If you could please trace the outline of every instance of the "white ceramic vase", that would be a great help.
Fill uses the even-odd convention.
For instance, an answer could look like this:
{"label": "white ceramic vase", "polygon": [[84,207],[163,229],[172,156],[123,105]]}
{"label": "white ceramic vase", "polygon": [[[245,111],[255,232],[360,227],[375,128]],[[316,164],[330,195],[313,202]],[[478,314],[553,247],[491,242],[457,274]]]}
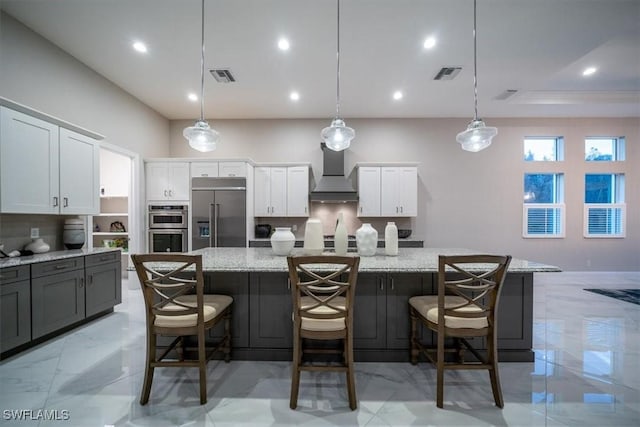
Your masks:
{"label": "white ceramic vase", "polygon": [[334,234],[334,247],[336,255],[343,256],[347,254],[348,248],[348,233],[346,227],[344,223],[343,213],[339,211],[338,218],[336,228]]}
{"label": "white ceramic vase", "polygon": [[286,256],[290,254],[294,247],[295,243],[295,236],[289,227],[276,227],[275,230],[270,239],[273,252],[277,255]]}
{"label": "white ceramic vase", "polygon": [[308,219],[305,227],[304,244],[303,249],[305,254],[310,255],[319,255],[323,253],[324,249],[324,241],[322,229],[322,225],[320,220],[314,219]]}
{"label": "white ceramic vase", "polygon": [[24,249],[32,252],[35,254],[44,253],[48,251],[49,251],[50,247],[47,243],[44,242],[42,238],[35,238],[37,239],[32,239],[32,242],[26,245]]}
{"label": "white ceramic vase", "polygon": [[398,256],[398,231],[397,227],[394,222],[388,222],[385,228],[385,254],[388,256]]}
{"label": "white ceramic vase", "polygon": [[356,231],[356,241],[358,252],[360,256],[374,256],[376,252],[377,245],[378,239],[378,232],[372,227],[370,223],[363,223],[361,227]]}

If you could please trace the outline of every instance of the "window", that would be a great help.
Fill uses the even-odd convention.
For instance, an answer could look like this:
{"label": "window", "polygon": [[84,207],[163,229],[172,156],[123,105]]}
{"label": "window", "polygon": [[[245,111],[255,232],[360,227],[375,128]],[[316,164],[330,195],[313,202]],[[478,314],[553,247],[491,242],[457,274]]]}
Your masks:
{"label": "window", "polygon": [[623,161],[625,158],[625,137],[590,137],[585,139],[585,161]]}
{"label": "window", "polygon": [[564,237],[565,233],[564,181],[564,175],[560,173],[524,174],[523,214],[523,238],[557,238]]}
{"label": "window", "polygon": [[626,206],[624,202],[624,174],[585,174],[585,181],[584,229],[584,237],[625,237],[626,210]]}
{"label": "window", "polygon": [[562,137],[526,137],[524,140],[524,161],[563,161],[564,142]]}

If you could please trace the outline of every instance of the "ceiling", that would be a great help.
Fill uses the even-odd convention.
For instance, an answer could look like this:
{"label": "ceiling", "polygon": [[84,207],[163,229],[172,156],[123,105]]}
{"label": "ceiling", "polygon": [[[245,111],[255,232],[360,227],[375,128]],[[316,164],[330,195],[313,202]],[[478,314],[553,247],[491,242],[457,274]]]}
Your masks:
{"label": "ceiling", "polygon": [[[482,117],[640,117],[640,0],[478,0],[477,25],[478,113]],[[473,117],[473,2],[469,0],[342,0],[340,12],[340,112],[344,118],[445,117]],[[229,68],[237,82],[225,84],[216,82],[208,72],[205,76],[205,118],[333,118],[336,105],[336,0],[205,0],[206,68]],[[1,9],[169,119],[193,119],[199,116],[200,103],[187,100],[187,92],[200,92],[200,0],[0,0]],[[463,67],[454,80],[435,82],[434,77],[442,67]],[[149,45],[147,54],[135,53],[130,44],[137,39]],[[289,38],[291,48],[281,52],[276,45],[280,37]],[[431,49],[422,48],[425,37],[436,36],[437,44]],[[587,78],[581,75],[587,66],[597,67],[597,72]],[[291,101],[288,96],[293,89],[301,95],[299,101]],[[391,97],[394,91],[401,90],[404,96],[399,102]],[[506,91],[517,91],[511,97],[499,99]]]}

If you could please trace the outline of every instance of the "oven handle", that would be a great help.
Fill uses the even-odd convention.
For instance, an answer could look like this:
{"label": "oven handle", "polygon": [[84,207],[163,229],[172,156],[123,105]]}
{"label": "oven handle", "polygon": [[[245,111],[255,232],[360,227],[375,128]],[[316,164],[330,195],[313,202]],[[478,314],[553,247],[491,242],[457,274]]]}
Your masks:
{"label": "oven handle", "polygon": [[215,227],[214,228],[214,242],[213,247],[218,247],[218,230],[219,210],[220,204],[214,204],[213,206],[214,210],[214,214],[213,219]]}

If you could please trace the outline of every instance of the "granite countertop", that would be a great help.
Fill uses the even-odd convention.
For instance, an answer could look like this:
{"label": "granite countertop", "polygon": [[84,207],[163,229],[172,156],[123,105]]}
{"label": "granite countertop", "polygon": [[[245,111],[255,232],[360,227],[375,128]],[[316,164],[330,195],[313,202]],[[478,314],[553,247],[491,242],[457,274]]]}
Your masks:
{"label": "granite countertop", "polygon": [[[235,271],[258,272],[288,272],[286,257],[275,255],[270,248],[204,248],[189,253],[203,255],[203,270],[208,271]],[[397,256],[384,256],[384,249],[378,248],[375,257],[361,257],[359,271],[364,272],[400,272],[405,273],[418,272],[436,272],[438,268],[438,255],[469,254],[475,254],[480,252],[475,250],[455,248],[400,248]],[[513,258],[509,268],[509,272],[557,272],[561,271],[559,267],[520,259]],[[292,251],[292,255],[303,255],[302,248],[296,248]]]}
{"label": "granite countertop", "polygon": [[55,251],[27,256],[4,258],[0,258],[0,268],[12,267],[49,261],[53,261],[68,258],[117,251],[121,250],[117,248],[84,248],[82,249],[67,250],[59,251]]}

